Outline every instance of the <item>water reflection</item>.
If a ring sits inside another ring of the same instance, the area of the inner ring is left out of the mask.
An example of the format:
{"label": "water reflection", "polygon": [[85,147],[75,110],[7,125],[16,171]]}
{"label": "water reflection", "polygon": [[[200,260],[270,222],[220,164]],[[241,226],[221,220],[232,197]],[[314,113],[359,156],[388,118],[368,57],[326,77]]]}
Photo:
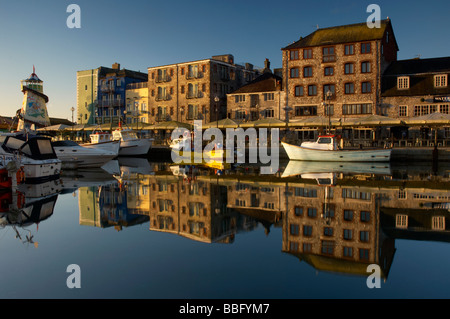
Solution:
{"label": "water reflection", "polygon": [[284,163],[278,172],[272,175],[260,175],[258,165],[241,165],[225,171],[196,166],[177,166],[166,163],[151,163],[144,159],[127,158],[112,164],[110,171],[79,171],[63,175],[61,179],[48,184],[23,186],[21,190],[25,200],[19,210],[11,210],[14,194],[7,194],[2,197],[2,224],[19,226],[44,220],[52,215],[54,204],[59,193],[78,192],[79,225],[106,228],[113,227],[119,231],[126,227],[147,224],[150,231],[169,233],[203,243],[232,244],[240,232],[258,231],[262,228],[268,237],[274,227],[279,230],[282,252],[310,265],[317,270],[366,276],[368,263],[380,265],[383,277],[387,279],[396,252],[395,239],[404,239],[449,242],[450,168],[442,165],[438,167],[376,164],[338,165],[295,162]]}

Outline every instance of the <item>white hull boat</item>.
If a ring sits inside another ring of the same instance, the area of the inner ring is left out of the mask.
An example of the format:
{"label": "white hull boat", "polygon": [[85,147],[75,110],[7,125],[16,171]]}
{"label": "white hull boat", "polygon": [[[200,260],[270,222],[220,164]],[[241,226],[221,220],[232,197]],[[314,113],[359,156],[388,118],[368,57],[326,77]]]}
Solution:
{"label": "white hull boat", "polygon": [[46,137],[17,132],[15,133],[5,133],[0,136],[0,155],[9,155],[19,153],[21,154],[21,163],[24,167],[25,183],[38,183],[59,178],[60,175],[62,162],[57,156],[51,144],[51,139]]}
{"label": "white hull boat", "polygon": [[151,147],[152,143],[152,139],[142,139],[137,137],[136,133],[130,130],[124,130],[120,128],[112,132],[113,134],[112,139],[121,141],[120,142],[119,156],[133,156],[146,155],[149,151]]}
{"label": "white hull boat", "polygon": [[391,149],[347,149],[349,150],[339,148],[337,142],[337,137],[333,135],[326,136],[320,136],[316,142],[304,142],[300,146],[289,144],[282,142],[282,144],[290,160],[312,161],[329,162],[389,162],[391,155]]}
{"label": "white hull boat", "polygon": [[92,134],[90,134],[90,143],[85,143],[79,144],[84,147],[91,148],[101,149],[109,151],[114,152],[118,155],[119,153],[120,145],[120,141],[116,140],[116,141],[112,140],[112,136],[110,133],[102,132],[95,132]]}
{"label": "white hull boat", "polygon": [[301,175],[303,178],[305,174],[337,173],[360,174],[367,174],[390,175],[392,174],[390,163],[378,162],[368,163],[370,162],[321,162],[303,161],[291,160],[286,167],[281,177],[289,177]]}
{"label": "white hull boat", "polygon": [[96,148],[84,147],[72,141],[57,141],[53,143],[53,147],[57,156],[62,162],[62,167],[68,169],[91,168],[97,168],[101,167],[108,162],[117,156],[117,152],[111,151],[100,148]]}

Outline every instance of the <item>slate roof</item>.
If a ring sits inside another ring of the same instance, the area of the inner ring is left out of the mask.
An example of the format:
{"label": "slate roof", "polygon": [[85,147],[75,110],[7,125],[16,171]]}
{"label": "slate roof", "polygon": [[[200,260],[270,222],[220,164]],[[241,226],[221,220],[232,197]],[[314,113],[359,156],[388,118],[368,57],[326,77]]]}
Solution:
{"label": "slate roof", "polygon": [[[388,67],[382,77],[382,96],[412,96],[435,95],[446,95],[450,94],[450,85],[440,88],[434,87],[434,75],[441,74],[450,74],[450,57],[439,57],[441,58],[421,59],[416,59],[393,61]],[[397,90],[397,76],[410,76],[410,88],[405,90]]]}
{"label": "slate roof", "polygon": [[391,21],[388,19],[380,21],[380,28],[369,28],[366,22],[325,28],[320,28],[302,39],[302,37],[297,41],[281,49],[283,50],[288,50],[298,48],[310,47],[356,42],[378,40],[382,39],[387,28],[392,29]]}
{"label": "slate roof", "polygon": [[[256,92],[268,92],[277,91],[281,90],[282,78],[270,72],[266,72],[247,84],[230,93],[233,94],[249,93]],[[277,85],[278,80],[280,82],[278,86]]]}

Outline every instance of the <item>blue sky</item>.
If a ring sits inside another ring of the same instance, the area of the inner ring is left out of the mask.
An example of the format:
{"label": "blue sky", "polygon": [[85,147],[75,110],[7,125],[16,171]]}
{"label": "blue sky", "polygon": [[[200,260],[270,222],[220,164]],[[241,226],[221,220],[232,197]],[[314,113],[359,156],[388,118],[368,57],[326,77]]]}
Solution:
{"label": "blue sky", "polygon": [[[76,71],[111,65],[115,62],[128,69],[146,72],[148,67],[208,58],[220,54],[233,54],[237,63],[249,62],[262,68],[266,57],[271,61],[271,68],[281,67],[281,48],[314,31],[317,26],[324,27],[354,23],[365,22],[370,13],[365,12],[371,2],[380,5],[382,19],[388,17],[392,20],[394,31],[400,49],[398,59],[416,58],[419,54],[422,58],[450,56],[448,16],[450,5],[449,0],[407,1],[304,1],[230,0],[224,1],[210,0],[158,1],[75,0],[67,1],[32,0],[12,1],[0,0],[0,51],[1,71],[0,84],[1,90],[0,115],[12,117],[21,106],[23,95],[20,91],[20,80],[27,78],[35,65],[37,74],[44,82],[44,89],[50,100],[47,106],[50,116],[71,119],[71,107],[76,105]],[[81,29],[69,29],[65,23],[69,14],[65,11],[70,3],[78,4],[81,9]]]}

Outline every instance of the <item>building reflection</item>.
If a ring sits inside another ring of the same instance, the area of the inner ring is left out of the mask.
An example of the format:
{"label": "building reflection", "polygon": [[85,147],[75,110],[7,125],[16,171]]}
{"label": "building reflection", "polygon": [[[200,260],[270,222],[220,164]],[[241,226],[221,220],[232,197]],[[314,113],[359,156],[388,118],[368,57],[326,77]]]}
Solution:
{"label": "building reflection", "polygon": [[206,243],[233,243],[238,232],[262,230],[269,236],[274,227],[281,233],[282,251],[319,270],[346,274],[367,276],[367,266],[374,263],[380,266],[383,278],[387,279],[396,252],[395,239],[431,240],[445,242],[450,242],[449,222],[450,192],[448,169],[441,169],[438,174],[429,170],[395,167],[389,175],[361,171],[357,173],[323,172],[316,174],[295,174],[284,177],[279,173],[272,175],[259,175],[256,167],[241,168],[225,172],[191,166],[175,166],[159,163],[146,172],[123,169],[116,182],[101,186],[80,188],[80,224],[101,227],[127,227],[148,222],[150,231],[163,232]]}

